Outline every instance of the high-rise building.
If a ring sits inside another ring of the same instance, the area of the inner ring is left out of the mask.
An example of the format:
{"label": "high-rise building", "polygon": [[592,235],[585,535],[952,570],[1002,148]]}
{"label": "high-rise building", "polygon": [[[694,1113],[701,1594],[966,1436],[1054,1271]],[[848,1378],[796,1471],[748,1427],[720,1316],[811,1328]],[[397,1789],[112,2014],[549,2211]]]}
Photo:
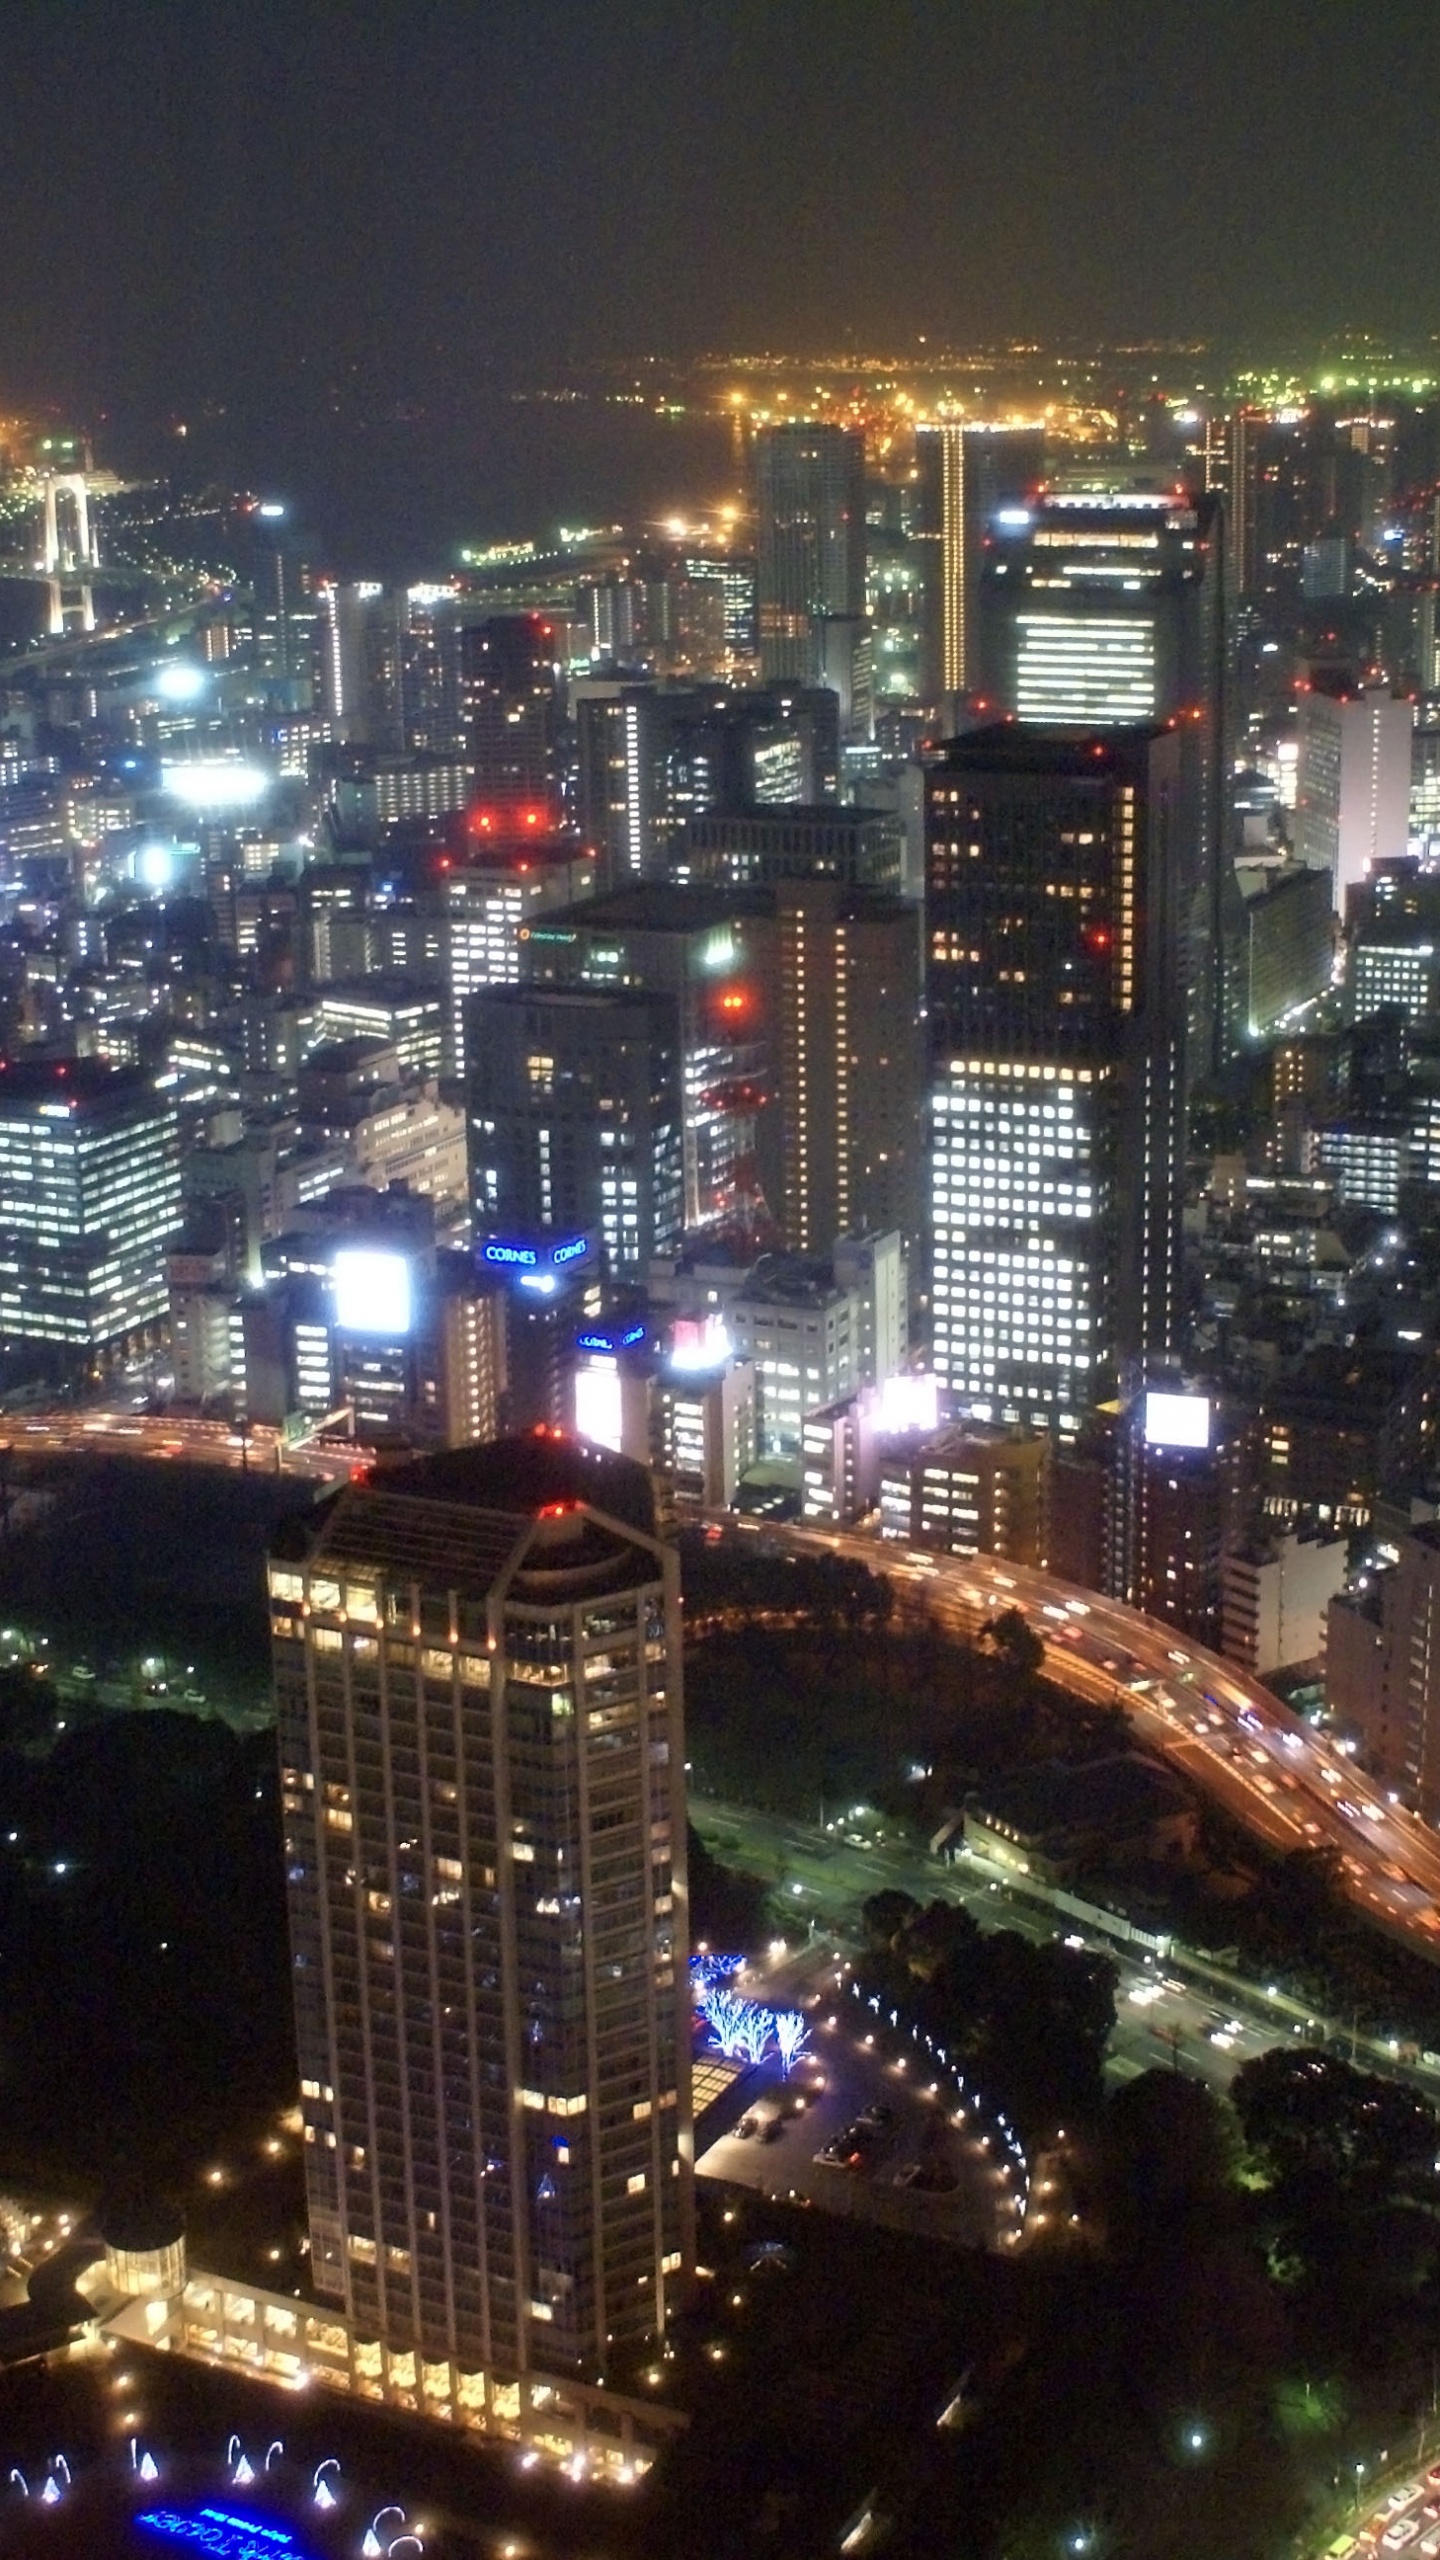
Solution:
{"label": "high-rise building", "polygon": [[165,1316],[168,1300],[167,1252],[182,1223],[177,1108],[138,1068],[111,1068],[94,1059],[38,1060],[21,1057],[0,1067],[0,1344],[47,1346],[68,1364],[84,1365],[112,1354]]}
{"label": "high-rise building", "polygon": [[1176,723],[1182,739],[1182,782],[1191,810],[1178,838],[1186,866],[1178,889],[1190,1073],[1198,1079],[1223,1062],[1229,1044],[1223,963],[1240,921],[1224,891],[1224,584],[1220,510],[1215,498],[1107,488],[1049,493],[1029,507],[1004,508],[995,515],[981,573],[985,685],[999,708],[1023,722],[1066,726],[1087,733],[1163,720]]}
{"label": "high-rise building", "polygon": [[675,1250],[683,1223],[683,1104],[680,1023],[674,995],[637,989],[521,987],[482,988],[470,1001],[466,1032],[471,1197],[476,1233],[538,1229],[598,1236],[611,1278],[642,1276],[652,1256]]}
{"label": "high-rise building", "polygon": [[822,687],[785,683],[752,693],[715,685],[671,685],[586,678],[575,687],[579,829],[606,885],[668,876],[690,820],[709,810],[738,812],[758,806],[834,800],[838,795],[839,741],[837,696]]}
{"label": "high-rise building", "polygon": [[463,1079],[467,1066],[465,1031],[468,1002],[478,988],[519,981],[524,936],[543,930],[543,919],[551,908],[588,896],[594,880],[594,863],[571,839],[536,829],[511,827],[506,810],[472,808],[467,822],[465,859],[454,861],[442,877],[444,908],[444,962],[450,998],[450,1071]]}
{"label": "high-rise building", "polygon": [[844,1233],[897,1228],[912,1246],[919,1233],[922,1186],[920,1114],[921,1076],[919,915],[913,905],[882,892],[848,889],[831,880],[789,880],[774,890],[779,939],[778,1053],[774,1087],[782,1147],[782,1180],[773,1208],[791,1250],[814,1253]]}
{"label": "high-rise building", "polygon": [[709,813],[691,818],[672,863],[676,871],[693,882],[770,884],[799,879],[827,879],[855,887],[898,891],[902,885],[905,855],[905,822],[898,812],[830,803],[813,806],[803,802]]}
{"label": "high-rise building", "polygon": [[923,424],[916,432],[917,497],[914,511],[916,539],[923,545],[925,560],[925,643],[922,685],[926,700],[952,707],[957,694],[978,689],[983,682],[980,619],[981,570],[988,528],[999,508],[1029,509],[1045,471],[1044,429],[991,427],[953,423]]}
{"label": "high-rise building", "polygon": [[1338,684],[1323,690],[1318,682],[1300,694],[1296,809],[1297,853],[1305,865],[1330,873],[1335,911],[1343,914],[1347,892],[1364,882],[1376,864],[1405,857],[1408,842],[1414,714],[1410,700],[1393,695],[1387,687]]}
{"label": "high-rise building", "polygon": [[280,1534],[269,1572],[286,1841],[287,1879],[314,2284],[371,2350],[382,2398],[408,2379],[408,2406],[528,2435],[546,2375],[603,2381],[634,2348],[664,2335],[693,2260],[681,1651],[676,1561],[654,1536],[650,1480],[640,1467],[547,1433],[419,1460],[350,1489]]}
{"label": "high-rise building", "polygon": [[1184,1013],[1177,918],[1186,812],[1179,739],[1174,731],[1118,731],[1100,739],[1001,725],[953,741],[928,769],[926,916],[934,1365],[943,1382],[981,1418],[1051,1422],[1068,1434],[1128,1363],[1170,1349],[1178,1323],[1178,1233],[1183,1164]]}
{"label": "high-rise building", "polygon": [[780,1132],[773,1108],[778,974],[774,901],[764,890],[690,887],[657,881],[631,885],[555,914],[528,930],[519,951],[526,984],[648,990],[673,997],[680,1026],[684,1165],[684,1226],[753,1221],[761,1202],[778,1199],[781,1168]]}
{"label": "high-rise building", "polygon": [[560,741],[565,709],[558,626],[544,614],[497,615],[463,633],[461,648],[461,710],[478,801],[486,806],[535,807],[551,818],[558,806]]}
{"label": "high-rise building", "polygon": [[824,660],[823,624],[831,618],[861,622],[865,614],[865,502],[864,441],[860,431],[797,420],[760,428],[755,439],[758,512],[757,596],[761,667],[764,678],[820,682]]}
{"label": "high-rise building", "polygon": [[1184,712],[1217,713],[1223,658],[1218,508],[1214,499],[1109,487],[1097,491],[1052,491],[1030,504],[1004,508],[993,518],[982,570],[983,651],[987,685],[999,707],[1022,720],[1092,729],[1145,722]]}

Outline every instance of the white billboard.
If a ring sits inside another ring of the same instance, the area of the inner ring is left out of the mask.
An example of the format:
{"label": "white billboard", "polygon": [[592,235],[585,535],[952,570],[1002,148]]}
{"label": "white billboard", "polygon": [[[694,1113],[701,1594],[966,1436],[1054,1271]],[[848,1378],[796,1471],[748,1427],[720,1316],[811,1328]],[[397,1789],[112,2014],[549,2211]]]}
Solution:
{"label": "white billboard", "polygon": [[1147,1446],[1203,1450],[1209,1448],[1211,1432],[1211,1404],[1209,1398],[1201,1395],[1148,1390],[1145,1400],[1144,1435]]}
{"label": "white billboard", "polygon": [[331,1267],[336,1323],[341,1330],[362,1335],[395,1337],[409,1334],[412,1318],[411,1268],[407,1257],[392,1250],[363,1247],[343,1247],[336,1252]]}

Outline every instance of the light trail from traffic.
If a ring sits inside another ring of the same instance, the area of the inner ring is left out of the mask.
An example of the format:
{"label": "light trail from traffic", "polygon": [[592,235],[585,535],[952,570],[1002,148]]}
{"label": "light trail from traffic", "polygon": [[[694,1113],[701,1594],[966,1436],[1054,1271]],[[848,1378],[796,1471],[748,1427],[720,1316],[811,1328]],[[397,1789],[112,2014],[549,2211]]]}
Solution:
{"label": "light trail from traffic", "polygon": [[1274,1850],[1331,1849],[1337,1853],[1339,1882],[1364,1915],[1429,1959],[1440,1964],[1440,1835],[1371,1784],[1353,1761],[1245,1672],[1144,1614],[1035,1569],[983,1555],[961,1558],[888,1546],[862,1534],[741,1521],[728,1514],[709,1514],[711,1523],[744,1530],[794,1553],[825,1552],[851,1557],[892,1581],[899,1611],[972,1643],[1000,1612],[1016,1608],[1045,1644],[1044,1677],[1092,1705],[1122,1704],[1139,1735]]}
{"label": "light trail from traffic", "polygon": [[259,1474],[295,1474],[341,1485],[373,1464],[375,1452],[361,1444],[315,1441],[287,1444],[275,1429],[257,1424],[242,1434],[231,1423],[188,1416],[150,1415],[126,1409],[78,1408],[74,1411],[25,1413],[0,1417],[0,1447],[18,1455],[88,1454],[199,1463]]}

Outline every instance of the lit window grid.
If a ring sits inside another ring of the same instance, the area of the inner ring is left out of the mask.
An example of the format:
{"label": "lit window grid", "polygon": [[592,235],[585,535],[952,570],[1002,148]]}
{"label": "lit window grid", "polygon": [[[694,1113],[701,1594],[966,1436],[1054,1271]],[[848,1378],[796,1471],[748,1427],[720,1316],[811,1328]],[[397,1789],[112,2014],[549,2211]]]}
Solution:
{"label": "lit window grid", "polygon": [[1089,1401],[1099,1357],[1102,1277],[1097,1266],[1104,1190],[1095,1169],[1095,1087],[1058,1071],[990,1066],[971,1075],[956,1072],[934,1098],[931,1153],[932,1291],[935,1366],[953,1393],[993,1403],[1002,1416],[1069,1416]]}

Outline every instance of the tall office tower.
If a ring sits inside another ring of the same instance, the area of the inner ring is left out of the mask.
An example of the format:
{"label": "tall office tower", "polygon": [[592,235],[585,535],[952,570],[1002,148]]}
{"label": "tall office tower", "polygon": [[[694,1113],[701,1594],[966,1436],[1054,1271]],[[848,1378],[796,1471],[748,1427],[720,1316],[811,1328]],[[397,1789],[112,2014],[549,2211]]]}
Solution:
{"label": "tall office tower", "polygon": [[323,711],[336,737],[360,743],[368,742],[366,706],[367,608],[382,598],[384,589],[371,582],[327,583],[319,593],[321,620],[319,636]]}
{"label": "tall office tower", "polygon": [[777,976],[775,903],[764,891],[698,888],[657,881],[627,887],[552,916],[528,932],[521,949],[521,975],[528,984],[610,989],[641,988],[673,997],[680,1026],[684,1171],[683,1217],[686,1228],[761,1222],[780,1182],[779,1124],[773,1109]]}
{"label": "tall office tower", "polygon": [[467,1069],[466,1014],[470,997],[482,986],[519,982],[524,937],[543,928],[543,919],[551,909],[588,896],[594,880],[594,864],[569,838],[512,827],[506,811],[475,808],[468,814],[465,857],[444,874],[444,964],[450,1000],[448,1072],[463,1078]]}
{"label": "tall office tower", "polygon": [[159,1095],[140,1069],[112,1069],[95,1059],[32,1060],[22,1057],[0,1067],[0,1343],[50,1346],[72,1368],[112,1356],[167,1312],[167,1247],[181,1225],[179,1150],[174,1098]]}
{"label": "tall office tower", "polygon": [[586,846],[593,847],[605,886],[667,875],[689,819],[706,811],[838,797],[839,741],[837,696],[823,688],[785,684],[750,693],[724,687],[583,681],[576,687],[579,828]]}
{"label": "tall office tower", "polygon": [[715,886],[768,885],[794,879],[832,879],[854,887],[900,890],[905,864],[905,821],[898,812],[852,805],[801,803],[709,813],[689,820],[671,865],[686,880]]}
{"label": "tall office tower", "polygon": [[1206,430],[1206,487],[1223,498],[1227,536],[1228,588],[1234,597],[1258,604],[1290,603],[1298,596],[1304,543],[1312,527],[1308,498],[1303,413],[1295,409],[1271,413],[1244,405]]}
{"label": "tall office tower", "polygon": [[813,684],[822,677],[822,625],[829,617],[863,621],[865,610],[865,507],[864,440],[860,432],[831,425],[793,422],[760,428],[755,438],[758,514],[757,600],[761,667],[765,680],[790,679]]}
{"label": "tall office tower", "polygon": [[736,665],[746,665],[756,656],[758,645],[756,592],[757,566],[754,557],[736,553],[685,553],[683,563],[685,578],[699,583],[718,583],[724,598],[724,637],[727,654]]}
{"label": "tall office tower", "polygon": [[916,907],[894,896],[814,880],[786,882],[775,891],[779,941],[779,1052],[775,1094],[784,1162],[779,1198],[771,1202],[789,1248],[802,1252],[824,1251],[841,1235],[894,1229],[913,1247],[921,1226],[921,1150],[920,921]]}
{"label": "tall office tower", "polygon": [[641,1468],[545,1435],[428,1457],[340,1495],[276,1541],[270,1585],[312,2261],[316,2288],[411,2375],[411,2405],[499,2418],[525,2377],[549,2373],[603,2379],[630,2347],[664,2334],[693,2257],[680,1621],[675,1559],[655,1537],[649,1479]]}
{"label": "tall office tower", "polygon": [[1222,530],[1217,500],[1114,489],[1049,495],[1028,510],[1004,510],[994,522],[981,576],[988,678],[999,706],[1024,721],[1094,731],[1173,719],[1182,733],[1184,786],[1192,807],[1182,833],[1186,868],[1179,892],[1190,1069],[1197,1078],[1223,1063],[1227,1041],[1221,962],[1235,925],[1226,912],[1223,837],[1225,623]]}
{"label": "tall office tower", "polygon": [[455,757],[467,745],[461,709],[461,648],[460,601],[449,589],[423,586],[409,589],[397,602],[398,748],[405,753]]}
{"label": "tall office tower", "polygon": [[1297,787],[1297,853],[1306,866],[1330,872],[1335,910],[1343,914],[1348,890],[1364,882],[1376,864],[1404,857],[1408,843],[1414,715],[1412,703],[1383,687],[1351,685],[1338,680],[1327,690],[1318,679],[1299,697]]}
{"label": "tall office tower", "polygon": [[683,1111],[680,1028],[674,996],[637,990],[539,989],[522,986],[483,989],[471,999],[467,1028],[467,1093],[472,1209],[477,1232],[551,1230],[598,1235],[611,1277],[643,1277],[653,1256],[675,1250],[683,1225]]}
{"label": "tall office tower", "polygon": [[1178,1324],[1178,1229],[1184,1158],[1184,1014],[1177,909],[1186,863],[1181,838],[1187,815],[1179,737],[1170,730],[1117,731],[1102,739],[1005,725],[954,740],[926,771],[926,909],[934,1367],[956,1396],[983,1418],[1053,1423],[1067,1435],[1133,1361],[1170,1352]]}
{"label": "tall office tower", "polygon": [[532,805],[552,814],[558,806],[560,740],[565,708],[557,626],[547,616],[531,613],[493,617],[462,635],[461,708],[479,801],[494,805]]}
{"label": "tall office tower", "polygon": [[988,529],[999,509],[1029,507],[1045,474],[1044,429],[924,424],[916,432],[915,538],[922,545],[925,562],[925,646],[922,682],[926,701],[953,705],[956,695],[983,687],[980,598],[981,570]]}

